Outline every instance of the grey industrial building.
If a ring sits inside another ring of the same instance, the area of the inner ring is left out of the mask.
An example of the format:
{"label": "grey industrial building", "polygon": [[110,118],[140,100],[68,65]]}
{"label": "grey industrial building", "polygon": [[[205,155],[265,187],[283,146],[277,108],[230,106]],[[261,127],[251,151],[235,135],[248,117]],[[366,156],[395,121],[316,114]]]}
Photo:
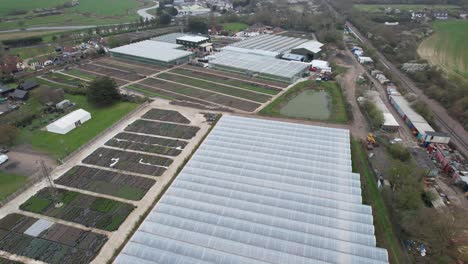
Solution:
{"label": "grey industrial building", "polygon": [[110,50],[111,57],[113,57],[136,61],[141,62],[165,66],[178,65],[188,62],[193,53],[188,51],[183,50],[185,46],[165,42],[149,40],[139,42],[115,48]]}

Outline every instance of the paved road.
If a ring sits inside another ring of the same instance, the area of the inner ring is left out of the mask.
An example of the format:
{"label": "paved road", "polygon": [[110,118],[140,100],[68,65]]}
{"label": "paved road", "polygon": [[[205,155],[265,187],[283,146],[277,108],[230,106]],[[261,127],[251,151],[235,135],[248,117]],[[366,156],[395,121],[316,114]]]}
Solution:
{"label": "paved road", "polygon": [[365,44],[369,47],[376,49],[376,55],[379,60],[401,83],[406,88],[410,91],[416,94],[419,99],[427,104],[433,112],[435,117],[435,122],[441,131],[448,133],[451,137],[451,141],[457,148],[461,152],[466,156],[468,156],[468,134],[460,123],[451,117],[445,108],[436,101],[426,96],[421,89],[418,88],[415,83],[404,74],[381,53],[380,53],[364,35],[359,32],[357,28],[349,22],[345,23],[351,31]]}
{"label": "paved road", "polygon": [[155,16],[148,13],[147,11],[152,10],[150,9],[154,9],[160,6],[158,1],[154,1],[156,4],[154,6],[146,8],[141,9],[137,11],[138,15],[142,17],[144,18],[142,19],[147,19],[149,20],[154,18]]}

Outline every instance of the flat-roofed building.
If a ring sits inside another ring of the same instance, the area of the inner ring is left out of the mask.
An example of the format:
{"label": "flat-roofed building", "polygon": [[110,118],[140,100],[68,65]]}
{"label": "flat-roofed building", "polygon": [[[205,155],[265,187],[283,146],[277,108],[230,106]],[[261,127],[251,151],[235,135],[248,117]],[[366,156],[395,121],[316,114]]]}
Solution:
{"label": "flat-roofed building", "polygon": [[199,48],[201,44],[203,44],[209,42],[210,39],[206,37],[200,36],[195,36],[187,35],[185,36],[179,37],[176,39],[176,43],[180,45],[182,45],[187,48]]}
{"label": "flat-roofed building", "polygon": [[147,40],[111,49],[110,52],[113,57],[136,61],[153,64],[161,65],[165,66],[176,65],[188,62],[193,53],[182,49],[184,48],[182,45],[151,40]]}

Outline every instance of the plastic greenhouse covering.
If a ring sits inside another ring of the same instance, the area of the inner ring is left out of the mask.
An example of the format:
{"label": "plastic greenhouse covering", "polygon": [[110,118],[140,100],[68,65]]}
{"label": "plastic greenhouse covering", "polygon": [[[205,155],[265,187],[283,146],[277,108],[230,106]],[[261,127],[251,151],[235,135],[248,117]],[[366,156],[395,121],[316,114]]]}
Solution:
{"label": "plastic greenhouse covering", "polygon": [[290,79],[301,75],[308,69],[308,64],[300,62],[288,61],[278,59],[266,56],[229,51],[226,50],[213,55],[214,59],[209,62],[211,64],[215,66],[227,67],[231,68],[240,69],[244,71],[248,71]]}
{"label": "plastic greenhouse covering", "polygon": [[350,136],[348,130],[329,128],[234,116],[223,116],[130,240],[116,259],[116,263],[275,263],[351,263],[368,264],[389,263],[387,250],[376,247],[371,207],[362,204],[359,175],[351,172]]}
{"label": "plastic greenhouse covering", "polygon": [[231,46],[242,48],[263,50],[281,53],[286,52],[302,44],[310,41],[309,39],[289,37],[285,36],[275,35],[260,35],[260,36],[249,38],[249,39],[232,44]]}

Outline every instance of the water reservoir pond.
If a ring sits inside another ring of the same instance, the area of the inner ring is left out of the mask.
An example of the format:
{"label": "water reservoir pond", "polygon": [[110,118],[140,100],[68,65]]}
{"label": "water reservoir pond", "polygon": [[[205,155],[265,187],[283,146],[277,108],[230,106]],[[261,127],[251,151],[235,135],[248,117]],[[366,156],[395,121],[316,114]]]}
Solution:
{"label": "water reservoir pond", "polygon": [[300,93],[280,109],[280,114],[284,116],[295,118],[302,118],[320,120],[325,120],[329,118],[331,113],[330,108],[330,97],[326,91],[320,91],[309,89]]}

